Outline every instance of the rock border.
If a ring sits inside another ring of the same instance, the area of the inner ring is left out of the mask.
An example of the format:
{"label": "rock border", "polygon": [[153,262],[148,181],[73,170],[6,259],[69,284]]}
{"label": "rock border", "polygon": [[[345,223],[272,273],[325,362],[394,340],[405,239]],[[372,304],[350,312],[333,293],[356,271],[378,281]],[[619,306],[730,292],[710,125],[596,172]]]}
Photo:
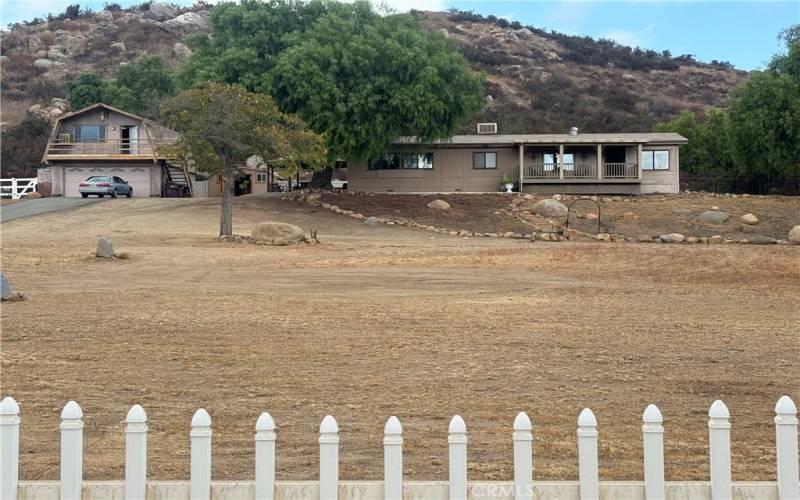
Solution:
{"label": "rock border", "polygon": [[[640,235],[634,238],[615,233],[585,233],[569,228],[565,235],[561,232],[534,231],[529,233],[509,232],[475,232],[463,229],[453,229],[422,224],[407,218],[393,218],[368,216],[349,210],[342,209],[336,205],[320,201],[324,190],[313,190],[303,189],[287,193],[280,199],[288,201],[298,201],[361,221],[368,219],[376,223],[391,226],[403,226],[451,236],[468,238],[475,237],[504,238],[521,240],[558,242],[575,241],[580,238],[605,242],[685,244],[747,244],[766,245],[770,244],[793,245],[791,241],[764,236],[756,236],[741,239],[725,238],[720,235],[705,237],[684,236],[678,233],[658,235]],[[728,198],[766,198],[770,195],[727,194],[694,192],[687,192],[679,194],[670,194],[648,195],[644,198],[616,196],[602,197],[591,195],[572,195],[554,194],[551,198],[560,201],[575,199],[584,199],[604,203],[627,202],[644,202],[656,199],[660,201],[688,196],[699,197]],[[507,214],[523,222],[528,222],[515,213],[518,205],[524,201],[535,199],[532,193],[515,193]],[[351,196],[368,195],[369,193],[351,192]],[[507,193],[497,193],[503,195]]]}

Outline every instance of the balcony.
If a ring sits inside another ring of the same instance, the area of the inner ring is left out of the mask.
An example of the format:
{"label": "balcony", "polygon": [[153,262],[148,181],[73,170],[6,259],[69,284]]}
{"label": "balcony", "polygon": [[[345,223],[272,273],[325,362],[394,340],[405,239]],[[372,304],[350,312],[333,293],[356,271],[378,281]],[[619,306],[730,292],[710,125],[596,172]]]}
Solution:
{"label": "balcony", "polygon": [[103,139],[94,141],[66,142],[57,140],[49,142],[45,156],[46,160],[94,160],[98,159],[115,160],[129,160],[156,159],[161,158],[157,151],[159,146],[174,143],[175,139]]}

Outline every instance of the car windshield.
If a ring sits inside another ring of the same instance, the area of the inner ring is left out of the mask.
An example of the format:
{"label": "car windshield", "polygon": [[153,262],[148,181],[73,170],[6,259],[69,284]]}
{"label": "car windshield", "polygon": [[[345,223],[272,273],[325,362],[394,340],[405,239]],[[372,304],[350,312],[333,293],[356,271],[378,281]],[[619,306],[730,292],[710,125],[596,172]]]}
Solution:
{"label": "car windshield", "polygon": [[86,180],[89,182],[110,182],[110,177],[98,176],[93,176],[89,178]]}

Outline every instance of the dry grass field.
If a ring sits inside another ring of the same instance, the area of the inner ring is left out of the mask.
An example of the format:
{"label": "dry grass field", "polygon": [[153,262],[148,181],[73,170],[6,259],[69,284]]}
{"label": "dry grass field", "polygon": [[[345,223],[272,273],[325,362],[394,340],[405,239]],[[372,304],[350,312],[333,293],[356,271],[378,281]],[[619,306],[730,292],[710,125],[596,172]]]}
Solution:
{"label": "dry grass field", "polygon": [[[800,401],[800,246],[551,243],[485,238],[467,240],[399,227],[371,228],[327,211],[275,199],[248,197],[235,201],[234,231],[248,235],[252,224],[269,218],[320,230],[321,246],[269,247],[215,241],[218,207],[216,200],[116,199],[70,210],[2,224],[2,270],[28,301],[2,304],[2,393],[14,395],[22,407],[21,472],[25,479],[57,479],[59,410],[72,398],[85,409],[85,478],[123,478],[124,418],[130,404],[142,403],[150,419],[150,478],[188,478],[189,420],[198,407],[208,408],[214,425],[214,478],[252,478],[253,430],[258,413],[268,409],[278,424],[278,479],[310,479],[316,476],[318,424],[326,413],[335,415],[341,427],[341,472],[343,479],[378,479],[383,475],[381,437],[386,418],[397,414],[405,430],[406,478],[446,479],[447,425],[452,414],[462,414],[470,431],[469,466],[473,478],[511,478],[511,425],[517,411],[527,411],[533,420],[536,478],[576,479],[576,418],[582,407],[591,406],[599,420],[602,480],[641,478],[641,414],[648,402],[658,404],[665,416],[667,479],[707,478],[707,410],[714,399],[722,398],[732,411],[733,467],[735,480],[766,480],[774,477],[773,403],[784,393]],[[106,234],[130,259],[99,261],[89,257],[98,236]]]}

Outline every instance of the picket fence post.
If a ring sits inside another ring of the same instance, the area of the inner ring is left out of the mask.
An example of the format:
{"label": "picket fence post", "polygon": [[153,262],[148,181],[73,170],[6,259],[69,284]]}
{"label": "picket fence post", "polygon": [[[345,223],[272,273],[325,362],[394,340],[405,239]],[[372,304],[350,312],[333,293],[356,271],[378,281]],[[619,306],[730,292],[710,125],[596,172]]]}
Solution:
{"label": "picket fence post", "polygon": [[82,462],[83,440],[83,411],[75,401],[69,401],[62,410],[60,427],[61,433],[60,493],[61,500],[80,500],[82,495]]}
{"label": "picket fence post", "polygon": [[579,415],[577,432],[578,440],[579,478],[580,498],[583,500],[595,500],[599,499],[598,447],[598,440],[597,421],[595,415],[589,408],[584,408]]}
{"label": "picket fence post", "polygon": [[533,493],[533,484],[532,473],[533,469],[532,446],[532,424],[530,419],[525,412],[519,412],[516,417],[513,424],[513,437],[514,491],[515,499],[520,500],[531,500]]}
{"label": "picket fence post", "polygon": [[712,500],[723,500],[730,499],[732,494],[731,485],[730,425],[729,420],[730,414],[726,405],[721,400],[717,400],[710,406],[708,423],[709,433],[709,452],[711,492]]}
{"label": "picket fence post", "polygon": [[320,462],[320,500],[337,500],[338,494],[339,458],[338,454],[339,440],[339,428],[337,422],[333,416],[327,415],[323,420],[320,426],[319,432]]}
{"label": "picket fence post", "polygon": [[201,408],[195,412],[191,421],[191,429],[190,433],[191,445],[190,484],[190,500],[208,500],[210,496],[211,468],[211,441],[212,433],[210,416],[206,410]]}
{"label": "picket fence post", "polygon": [[663,436],[664,430],[662,425],[663,419],[661,412],[655,405],[650,404],[643,414],[643,440],[645,495],[647,500],[663,500],[665,496],[664,471]]}
{"label": "picket fence post", "polygon": [[276,462],[275,453],[276,431],[274,420],[269,413],[265,412],[259,416],[256,423],[255,444],[255,500],[272,500],[274,497],[275,479],[275,466]]}
{"label": "picket fence post", "polygon": [[798,465],[798,422],[796,405],[789,396],[784,395],[780,398],[775,407],[776,446],[777,466],[778,499],[783,500],[796,499],[800,498],[800,489]]}
{"label": "picket fence post", "polygon": [[465,423],[461,416],[457,415],[451,418],[449,426],[448,444],[449,442],[449,500],[467,500],[467,431]]}
{"label": "picket fence post", "polygon": [[383,442],[384,446],[384,500],[402,500],[403,494],[403,463],[402,448],[403,444],[402,427],[399,419],[395,416],[391,416],[385,425]]}
{"label": "picket fence post", "polygon": [[19,407],[16,401],[11,397],[5,397],[0,403],[0,500],[16,500],[19,472],[19,430],[20,426]]}
{"label": "picket fence post", "polygon": [[126,418],[126,457],[125,480],[125,500],[144,500],[146,495],[147,463],[147,417],[143,408],[136,403],[130,409]]}

